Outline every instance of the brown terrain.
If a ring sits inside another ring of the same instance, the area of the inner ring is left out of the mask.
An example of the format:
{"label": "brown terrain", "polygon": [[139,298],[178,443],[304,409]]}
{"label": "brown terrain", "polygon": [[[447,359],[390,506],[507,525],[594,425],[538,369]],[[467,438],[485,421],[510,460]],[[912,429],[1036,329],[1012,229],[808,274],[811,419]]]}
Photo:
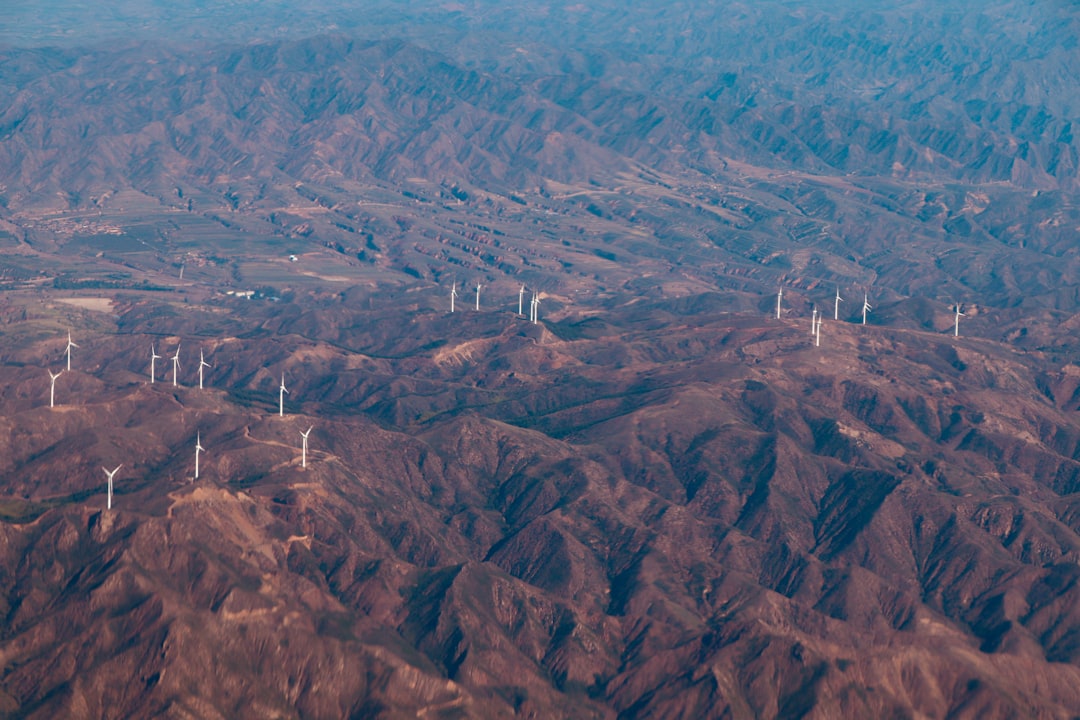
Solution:
{"label": "brown terrain", "polygon": [[[363,17],[332,1],[303,11],[268,2],[265,19],[202,7],[181,31],[172,10],[125,2],[93,21],[59,0],[38,11],[0,10],[0,594],[0,716],[18,718],[796,718],[1074,718],[1080,713],[1080,322],[1076,18],[1067,4],[783,3],[426,4],[406,10],[380,2]],[[49,372],[63,369],[68,331],[78,345],[49,405]],[[113,509],[106,509],[105,468],[119,465]],[[825,309],[819,348],[810,332],[812,309]],[[541,298],[539,323],[526,319],[531,294]],[[300,433],[313,426],[304,467]],[[199,390],[199,351],[211,365]],[[150,384],[150,345],[161,355]],[[874,310],[860,323],[864,292]]]}

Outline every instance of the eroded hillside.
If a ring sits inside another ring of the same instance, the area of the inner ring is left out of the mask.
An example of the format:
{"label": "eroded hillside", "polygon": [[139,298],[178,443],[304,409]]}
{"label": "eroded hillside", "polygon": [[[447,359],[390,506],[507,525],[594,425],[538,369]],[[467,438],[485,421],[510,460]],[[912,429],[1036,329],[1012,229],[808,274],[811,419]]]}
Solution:
{"label": "eroded hillside", "polygon": [[[724,311],[719,296],[635,305],[595,318],[570,314],[535,325],[511,312],[368,311],[379,322],[331,339],[309,337],[320,309],[301,301],[288,321],[267,302],[266,317],[228,339],[199,333],[199,311],[167,337],[148,331],[145,307],[122,308],[96,336],[80,336],[73,369],[58,380],[58,407],[48,408],[48,377],[26,360],[61,355],[61,338],[42,339],[4,357],[4,600],[9,624],[3,643],[5,708],[33,716],[110,714],[253,717],[435,714],[441,716],[857,715],[881,712],[1058,717],[1077,707],[1075,617],[1080,424],[1075,417],[1076,367],[985,340],[829,321],[817,348],[800,320]],[[163,362],[153,385],[147,375],[150,342],[167,358],[179,342],[185,368],[201,350],[213,366],[202,391],[190,366],[174,388]],[[113,511],[105,510],[103,466],[122,464]],[[310,451],[302,468],[299,434],[313,424]],[[200,479],[192,478],[196,432],[203,446]],[[278,380],[283,374],[291,391],[278,418]]]}

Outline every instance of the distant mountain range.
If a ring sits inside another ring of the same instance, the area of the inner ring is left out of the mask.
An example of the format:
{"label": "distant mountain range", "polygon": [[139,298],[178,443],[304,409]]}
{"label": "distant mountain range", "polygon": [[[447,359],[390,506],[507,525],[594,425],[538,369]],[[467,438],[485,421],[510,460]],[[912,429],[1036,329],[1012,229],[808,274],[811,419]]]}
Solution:
{"label": "distant mountain range", "polygon": [[[556,213],[557,234],[584,249],[647,262],[673,251],[675,263],[692,253],[708,287],[728,288],[733,272],[769,287],[787,281],[874,285],[894,299],[918,295],[990,305],[1064,309],[1078,282],[1074,244],[1077,143],[1071,131],[1076,109],[1075,18],[1057,3],[964,9],[957,5],[852,7],[768,4],[756,5],[562,9],[546,19],[526,7],[516,14],[484,7],[425,15],[404,39],[356,40],[345,34],[244,43],[139,41],[48,49],[9,47],[0,59],[0,195],[7,214],[114,208],[116,194],[134,189],[160,210],[224,211],[276,232],[289,223],[288,207],[316,201],[327,211],[294,224],[326,241],[361,250],[355,231],[366,222],[349,203],[361,199],[403,205],[464,201],[483,227],[498,223],[489,210]],[[416,258],[391,264],[432,279],[446,261]],[[399,232],[389,216],[390,231],[421,247],[446,228]],[[477,266],[493,277],[523,271],[519,262]],[[364,231],[386,235],[372,216]],[[616,236],[636,239],[605,250]],[[445,16],[441,33],[430,27]]]}

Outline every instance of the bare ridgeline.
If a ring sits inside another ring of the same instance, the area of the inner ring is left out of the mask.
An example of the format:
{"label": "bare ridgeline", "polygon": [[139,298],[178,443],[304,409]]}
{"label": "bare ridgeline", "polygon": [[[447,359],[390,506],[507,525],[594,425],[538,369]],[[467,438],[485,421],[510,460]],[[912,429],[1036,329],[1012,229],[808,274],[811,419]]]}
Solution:
{"label": "bare ridgeline", "polygon": [[117,3],[108,10],[59,0],[0,9],[0,674],[0,716],[222,718],[1072,717],[1080,713],[1080,211],[1077,200],[1080,27],[1068,3],[702,2],[568,3],[336,3]]}

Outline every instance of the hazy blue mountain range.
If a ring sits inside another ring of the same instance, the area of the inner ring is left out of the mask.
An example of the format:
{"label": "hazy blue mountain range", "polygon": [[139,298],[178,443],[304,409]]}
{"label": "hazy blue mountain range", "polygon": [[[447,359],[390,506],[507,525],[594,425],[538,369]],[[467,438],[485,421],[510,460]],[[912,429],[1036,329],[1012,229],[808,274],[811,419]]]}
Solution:
{"label": "hazy blue mountain range", "polygon": [[[663,247],[720,248],[750,265],[740,271],[770,286],[792,270],[783,264],[796,247],[816,255],[798,268],[804,279],[882,286],[881,292],[946,298],[975,293],[984,304],[1061,306],[1060,294],[1076,282],[1072,242],[1077,150],[1071,121],[1076,93],[1074,22],[1066,6],[1005,4],[973,9],[958,5],[817,6],[812,3],[716,6],[544,7],[376,7],[363,17],[400,16],[375,30],[344,10],[331,35],[262,38],[242,5],[206,11],[237,14],[237,22],[164,23],[153,14],[130,40],[103,44],[87,22],[84,41],[44,50],[12,45],[1,58],[3,197],[10,211],[33,205],[87,207],[96,199],[130,187],[169,207],[192,201],[261,214],[257,204],[290,203],[299,181],[359,194],[373,181],[397,191],[414,180],[510,196],[575,196],[584,201],[565,212],[606,219],[609,235],[643,220]],[[933,245],[927,259],[911,259],[911,236]],[[673,205],[693,214],[692,239],[686,236]],[[649,212],[642,213],[616,198],[635,191]],[[331,221],[319,231],[342,237],[341,222]],[[1033,267],[1054,256],[1049,274]],[[191,41],[189,33],[204,26],[207,36]],[[762,257],[780,261],[779,267],[762,267]],[[604,231],[585,236],[602,244]],[[300,21],[286,35],[302,35]],[[429,277],[440,268],[417,269]]]}

